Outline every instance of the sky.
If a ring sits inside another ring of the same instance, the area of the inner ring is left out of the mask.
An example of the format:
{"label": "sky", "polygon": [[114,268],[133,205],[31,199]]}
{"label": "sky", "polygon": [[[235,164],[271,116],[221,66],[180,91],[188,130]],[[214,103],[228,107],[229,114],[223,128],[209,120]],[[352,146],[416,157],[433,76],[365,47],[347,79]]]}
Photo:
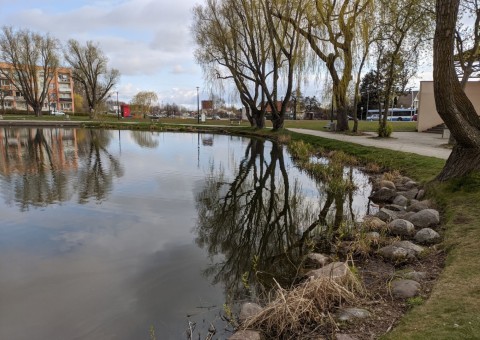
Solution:
{"label": "sky", "polygon": [[204,81],[200,67],[195,63],[193,52],[195,47],[190,32],[192,9],[199,0],[101,0],[97,1],[79,0],[70,1],[62,0],[0,0],[0,24],[20,28],[26,28],[39,33],[49,34],[59,39],[61,43],[65,43],[70,39],[75,39],[83,43],[89,40],[99,43],[100,47],[109,59],[109,67],[119,69],[122,78],[114,90],[118,92],[119,100],[129,102],[134,95],[140,91],[154,91],[159,98],[159,104],[175,103],[189,107],[196,106],[197,93],[196,86],[200,87],[199,94],[200,100],[209,98],[209,92],[204,87]]}
{"label": "sky", "polygon": [[[210,99],[210,90],[204,80],[200,66],[196,64],[193,54],[195,47],[190,31],[192,19],[192,8],[197,4],[201,4],[204,0],[68,0],[0,0],[0,22],[4,25],[20,28],[26,28],[39,33],[48,33],[65,43],[70,39],[75,39],[82,43],[90,40],[98,43],[100,47],[109,59],[109,66],[120,70],[121,78],[114,91],[118,91],[119,101],[129,102],[134,95],[140,91],[154,91],[159,99],[159,104],[175,103],[192,109],[196,108],[198,86],[200,100]],[[303,94],[322,98],[321,84],[310,84]],[[431,80],[431,72],[425,70],[412,83],[413,88],[418,88],[419,79]],[[234,99],[223,97],[228,103]],[[222,95],[232,97],[231,93]]]}

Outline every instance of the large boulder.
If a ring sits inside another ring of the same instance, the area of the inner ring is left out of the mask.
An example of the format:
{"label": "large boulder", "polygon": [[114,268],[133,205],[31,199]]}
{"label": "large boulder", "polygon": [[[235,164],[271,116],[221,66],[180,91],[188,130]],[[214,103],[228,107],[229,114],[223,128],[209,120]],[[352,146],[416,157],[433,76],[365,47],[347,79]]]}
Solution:
{"label": "large boulder", "polygon": [[414,238],[417,243],[424,244],[435,244],[439,242],[440,242],[441,237],[440,236],[437,232],[430,228],[423,228],[416,233]]}
{"label": "large boulder", "polygon": [[342,281],[348,277],[351,273],[349,268],[347,264],[343,262],[333,262],[319,269],[312,270],[307,272],[306,276],[315,278],[313,279],[323,278],[327,278],[335,280]]}
{"label": "large boulder", "polygon": [[375,203],[392,203],[397,194],[396,195],[396,191],[388,188],[383,187],[373,193],[369,198],[370,199]]}
{"label": "large boulder", "polygon": [[263,308],[259,305],[255,303],[247,302],[248,303],[244,303],[241,307],[239,318],[240,321],[243,322],[249,318],[254,316],[261,312]]}
{"label": "large boulder", "polygon": [[415,228],[413,224],[410,222],[406,220],[402,219],[395,219],[388,224],[388,228],[390,233],[397,236],[402,236],[404,237],[413,236],[415,232]]}
{"label": "large boulder", "polygon": [[417,282],[412,280],[407,280],[403,279],[401,280],[396,280],[392,282],[392,293],[394,297],[404,299],[416,296],[419,292],[420,288],[420,283]]}
{"label": "large boulder", "polygon": [[426,228],[438,225],[440,222],[440,216],[438,211],[434,209],[425,209],[418,212],[417,212],[407,219],[411,222],[417,227],[422,228]]}

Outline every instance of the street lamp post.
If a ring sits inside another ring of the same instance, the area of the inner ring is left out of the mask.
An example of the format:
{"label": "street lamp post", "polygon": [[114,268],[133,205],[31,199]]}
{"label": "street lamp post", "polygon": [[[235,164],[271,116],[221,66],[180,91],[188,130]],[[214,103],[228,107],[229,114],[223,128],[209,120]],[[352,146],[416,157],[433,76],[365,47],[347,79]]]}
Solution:
{"label": "street lamp post", "polygon": [[117,119],[120,120],[120,112],[119,108],[118,95],[118,91],[116,91],[116,95],[117,99],[116,97],[117,105],[116,104],[117,108],[116,106],[117,109]]}
{"label": "street lamp post", "polygon": [[201,123],[200,122],[199,106],[199,88],[198,86],[196,87],[197,93],[197,124]]}

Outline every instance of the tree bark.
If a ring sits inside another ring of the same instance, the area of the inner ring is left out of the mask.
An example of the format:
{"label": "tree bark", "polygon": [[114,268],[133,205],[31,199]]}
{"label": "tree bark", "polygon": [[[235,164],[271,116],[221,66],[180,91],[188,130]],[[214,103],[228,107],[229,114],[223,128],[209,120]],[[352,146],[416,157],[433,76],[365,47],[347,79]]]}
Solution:
{"label": "tree bark", "polygon": [[437,178],[441,181],[465,175],[475,170],[480,170],[480,119],[473,105],[466,95],[462,88],[455,70],[454,61],[454,46],[455,30],[460,0],[436,0],[436,28],[434,40],[434,93],[437,110],[440,116],[450,130],[457,143],[454,147],[451,154],[446,163],[444,168]]}

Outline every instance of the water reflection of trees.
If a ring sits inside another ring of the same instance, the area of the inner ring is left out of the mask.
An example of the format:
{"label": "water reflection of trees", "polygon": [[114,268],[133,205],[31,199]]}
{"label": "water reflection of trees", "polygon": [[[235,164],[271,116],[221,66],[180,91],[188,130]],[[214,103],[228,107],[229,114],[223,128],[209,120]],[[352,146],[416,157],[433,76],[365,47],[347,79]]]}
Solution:
{"label": "water reflection of trees", "polygon": [[107,148],[110,141],[110,132],[101,130],[51,129],[32,128],[14,129],[5,128],[0,131],[0,174],[2,178],[3,193],[8,203],[14,200],[19,204],[21,210],[26,210],[31,206],[45,206],[52,203],[69,201],[78,189],[80,202],[86,202],[90,196],[102,200],[112,187],[112,178],[124,174],[119,160],[108,152]]}
{"label": "water reflection of trees", "polygon": [[140,131],[131,131],[131,135],[133,140],[141,147],[148,148],[156,148],[159,144],[158,139],[154,138],[154,134],[152,132]]}
{"label": "water reflection of trees", "polygon": [[[230,297],[237,298],[248,291],[256,294],[264,287],[270,287],[273,278],[282,284],[288,284],[295,275],[301,258],[310,244],[307,240],[314,231],[325,230],[327,225],[335,229],[343,223],[345,199],[352,199],[353,186],[348,184],[352,175],[344,177],[343,170],[328,164],[316,165],[324,168],[319,183],[320,197],[323,202],[314,205],[303,195],[301,186],[297,181],[290,183],[285,163],[282,145],[273,144],[269,155],[265,155],[265,143],[259,140],[251,140],[239,165],[233,180],[227,181],[223,170],[216,172],[212,169],[211,174],[207,177],[204,189],[196,198],[199,217],[197,228],[197,243],[206,249],[212,257],[220,255],[222,260],[213,264],[205,271],[206,275],[212,276],[215,283],[220,281],[224,283]],[[326,182],[331,176],[341,176],[341,180]],[[329,214],[333,214],[333,219],[329,218]]]}
{"label": "water reflection of trees", "polygon": [[79,193],[79,203],[85,203],[92,197],[97,200],[101,200],[105,199],[112,188],[113,178],[123,176],[123,168],[119,160],[109,152],[107,148],[111,140],[112,133],[106,130],[86,130],[85,138],[79,143],[78,152],[79,156],[83,161],[78,173]]}

